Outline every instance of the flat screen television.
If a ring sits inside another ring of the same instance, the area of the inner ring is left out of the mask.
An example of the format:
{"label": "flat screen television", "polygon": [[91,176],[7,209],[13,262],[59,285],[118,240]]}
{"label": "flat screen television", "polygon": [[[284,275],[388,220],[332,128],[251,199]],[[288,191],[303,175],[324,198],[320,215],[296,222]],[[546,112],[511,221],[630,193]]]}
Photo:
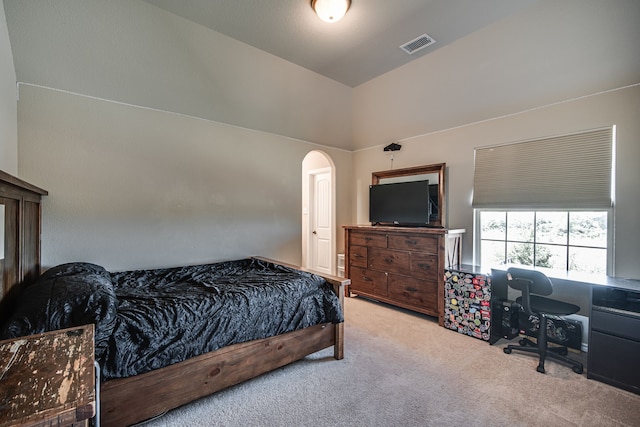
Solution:
{"label": "flat screen television", "polygon": [[430,202],[430,188],[428,180],[401,182],[385,184],[371,185],[370,190],[369,220],[373,224],[389,224],[411,226],[425,226],[429,224],[433,206]]}

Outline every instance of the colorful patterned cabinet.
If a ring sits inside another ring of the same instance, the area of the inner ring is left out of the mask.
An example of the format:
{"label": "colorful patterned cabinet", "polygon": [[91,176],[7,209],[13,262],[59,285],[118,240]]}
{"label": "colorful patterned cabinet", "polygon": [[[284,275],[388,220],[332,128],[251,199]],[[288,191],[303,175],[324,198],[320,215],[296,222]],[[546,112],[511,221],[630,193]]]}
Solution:
{"label": "colorful patterned cabinet", "polygon": [[444,304],[444,327],[488,342],[491,337],[491,299],[492,295],[491,284],[491,279],[489,275],[475,272],[471,269],[446,269],[444,276],[445,289]]}

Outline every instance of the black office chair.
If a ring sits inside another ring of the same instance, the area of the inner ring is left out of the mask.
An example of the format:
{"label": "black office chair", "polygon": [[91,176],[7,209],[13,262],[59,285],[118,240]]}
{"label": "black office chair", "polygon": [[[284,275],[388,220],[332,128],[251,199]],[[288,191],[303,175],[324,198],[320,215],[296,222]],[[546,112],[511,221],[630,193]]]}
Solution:
{"label": "black office chair", "polygon": [[575,373],[582,374],[583,370],[583,364],[567,357],[567,347],[549,347],[547,339],[547,316],[560,316],[573,314],[579,311],[580,306],[543,297],[553,294],[553,285],[549,278],[540,271],[512,267],[507,270],[508,283],[511,288],[522,291],[522,296],[515,300],[520,304],[525,312],[538,318],[536,343],[526,338],[521,338],[518,345],[509,345],[503,349],[505,353],[509,354],[514,350],[537,354],[539,355],[539,363],[537,367],[538,372],[545,373],[544,363],[546,358],[569,365]]}

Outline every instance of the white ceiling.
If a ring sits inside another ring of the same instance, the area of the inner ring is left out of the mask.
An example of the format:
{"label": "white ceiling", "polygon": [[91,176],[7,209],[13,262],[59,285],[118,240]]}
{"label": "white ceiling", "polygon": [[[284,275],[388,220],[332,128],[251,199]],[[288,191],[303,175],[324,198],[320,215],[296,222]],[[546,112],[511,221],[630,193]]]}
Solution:
{"label": "white ceiling", "polygon": [[[521,10],[539,0],[354,0],[346,16],[337,23],[327,23],[319,19],[311,8],[309,0],[144,0],[151,4],[313,71],[351,87],[357,86]],[[435,39],[436,43],[412,55],[405,53],[399,46],[425,33]]]}

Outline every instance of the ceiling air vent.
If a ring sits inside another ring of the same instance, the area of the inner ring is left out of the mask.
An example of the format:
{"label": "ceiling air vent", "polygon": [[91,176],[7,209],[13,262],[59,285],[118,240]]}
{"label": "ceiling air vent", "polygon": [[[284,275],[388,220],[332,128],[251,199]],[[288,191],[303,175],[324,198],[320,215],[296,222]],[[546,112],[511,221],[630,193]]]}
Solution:
{"label": "ceiling air vent", "polygon": [[400,46],[400,48],[409,54],[412,54],[431,45],[435,43],[435,40],[427,34],[424,34]]}

